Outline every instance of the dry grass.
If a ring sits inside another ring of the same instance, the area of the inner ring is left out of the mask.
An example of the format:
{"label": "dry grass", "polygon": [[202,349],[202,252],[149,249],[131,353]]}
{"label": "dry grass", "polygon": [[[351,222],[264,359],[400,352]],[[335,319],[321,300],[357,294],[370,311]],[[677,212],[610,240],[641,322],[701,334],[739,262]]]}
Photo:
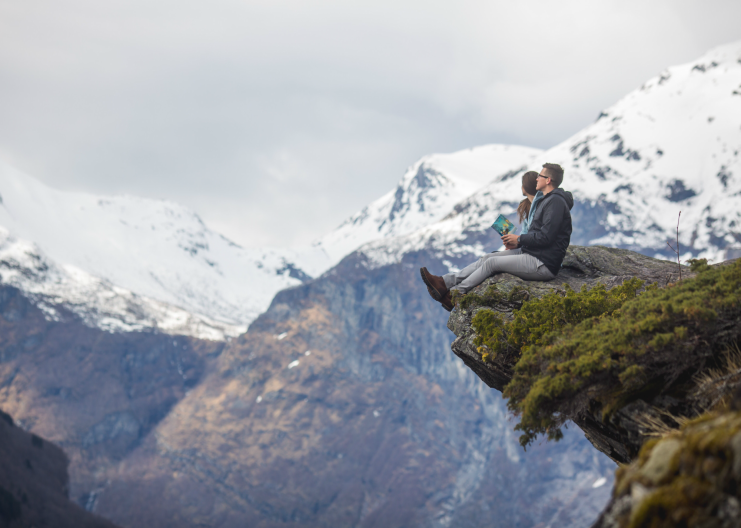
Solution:
{"label": "dry grass", "polygon": [[[635,421],[645,431],[644,436],[660,437],[677,430],[691,420],[691,418],[675,415],[667,411],[653,407],[653,413],[646,413],[637,417]],[[673,422],[674,426],[669,424]]]}
{"label": "dry grass", "polygon": [[705,398],[707,399],[706,410],[724,408],[728,406],[741,379],[741,350],[737,342],[724,351],[721,358],[722,367],[714,369],[709,369],[695,376],[694,380],[697,387],[693,393],[697,397],[704,393]]}
{"label": "dry grass", "polygon": [[741,373],[741,350],[737,342],[726,349],[722,355],[723,367],[716,369],[710,369],[695,376],[694,381],[700,387],[724,381],[740,373]]}
{"label": "dry grass", "polygon": [[[709,404],[704,409],[699,409],[700,413],[727,407],[731,393],[728,389],[728,384],[736,380],[741,374],[741,349],[736,342],[724,351],[721,357],[722,366],[718,368],[705,370],[694,377],[694,381],[697,387],[695,394],[706,393],[709,398]],[[651,411],[641,415],[635,420],[638,425],[645,430],[644,435],[652,437],[661,437],[674,431],[689,422],[692,418],[675,415],[665,410],[653,407]]]}

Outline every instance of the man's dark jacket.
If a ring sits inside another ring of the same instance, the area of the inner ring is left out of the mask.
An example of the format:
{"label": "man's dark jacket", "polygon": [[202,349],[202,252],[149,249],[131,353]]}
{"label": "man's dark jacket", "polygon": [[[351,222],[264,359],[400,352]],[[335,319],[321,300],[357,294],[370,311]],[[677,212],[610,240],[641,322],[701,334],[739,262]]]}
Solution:
{"label": "man's dark jacket", "polygon": [[528,231],[526,234],[520,236],[520,246],[523,252],[534,256],[540,260],[555,276],[559,270],[570,242],[570,236],[572,232],[572,225],[570,211],[574,203],[572,194],[557,188],[546,195],[539,203]]}

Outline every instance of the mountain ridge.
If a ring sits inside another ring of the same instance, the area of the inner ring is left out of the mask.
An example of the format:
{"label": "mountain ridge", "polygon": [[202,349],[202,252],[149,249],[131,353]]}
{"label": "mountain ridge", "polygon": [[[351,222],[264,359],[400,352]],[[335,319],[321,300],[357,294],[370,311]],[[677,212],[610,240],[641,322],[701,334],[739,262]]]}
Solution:
{"label": "mountain ridge", "polygon": [[196,213],[174,203],[130,197],[102,197],[54,190],[0,162],[0,222],[17,238],[31,240],[58,265],[70,265],[135,294],[169,304],[225,327],[232,336],[264,311],[275,293],[320,275],[357,248],[380,265],[400,260],[402,254],[425,247],[435,248],[449,271],[463,265],[466,259],[498,246],[488,229],[491,218],[500,213],[513,217],[521,195],[517,179],[527,168],[538,168],[544,161],[561,163],[567,171],[564,187],[574,192],[574,244],[606,244],[665,258],[674,256],[665,243],[673,239],[678,212],[683,211],[680,234],[683,258],[702,257],[719,260],[741,254],[741,216],[734,204],[741,190],[741,132],[735,124],[741,119],[741,42],[719,47],[687,64],[670,67],[602,112],[597,121],[548,151],[516,146],[488,145],[451,153],[425,156],[410,167],[397,186],[308,247],[244,249],[206,227]]}
{"label": "mountain ridge", "polygon": [[[407,232],[440,218],[458,200],[514,164],[519,167],[540,151],[528,147],[489,145],[455,153],[426,156],[407,171],[394,191],[375,201],[312,245],[298,248],[243,248],[208,228],[195,212],[175,203],[125,196],[103,197],[54,190],[0,162],[0,225],[5,226],[19,244],[30,239],[36,247],[31,252],[60,268],[71,266],[114,286],[151,300],[140,302],[140,308],[149,313],[150,327],[173,328],[170,321],[156,319],[167,311],[163,306],[154,311],[152,304],[165,303],[174,307],[168,312],[186,311],[192,321],[202,321],[192,328],[181,327],[177,332],[205,337],[206,326],[212,328],[210,339],[236,335],[266,309],[273,295],[284,288],[297,285],[323,273],[348,253],[369,240]],[[75,289],[74,272],[65,281],[69,304],[76,306],[93,279],[85,277]],[[125,327],[130,323],[131,313],[109,311],[109,327]],[[33,286],[26,280],[17,284],[32,290],[49,289],[50,284]],[[100,311],[100,303],[90,305],[91,314]],[[56,297],[63,297],[62,290],[56,287]],[[24,259],[16,255],[16,264]],[[25,275],[35,275],[30,268]]]}

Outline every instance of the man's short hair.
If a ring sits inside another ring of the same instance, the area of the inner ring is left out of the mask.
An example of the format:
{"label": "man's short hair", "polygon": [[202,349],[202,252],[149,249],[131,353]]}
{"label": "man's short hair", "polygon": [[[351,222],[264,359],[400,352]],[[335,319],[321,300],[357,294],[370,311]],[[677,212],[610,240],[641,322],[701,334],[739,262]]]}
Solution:
{"label": "man's short hair", "polygon": [[551,163],[543,163],[543,168],[547,169],[552,184],[554,188],[558,188],[563,180],[564,173],[564,169],[560,165]]}

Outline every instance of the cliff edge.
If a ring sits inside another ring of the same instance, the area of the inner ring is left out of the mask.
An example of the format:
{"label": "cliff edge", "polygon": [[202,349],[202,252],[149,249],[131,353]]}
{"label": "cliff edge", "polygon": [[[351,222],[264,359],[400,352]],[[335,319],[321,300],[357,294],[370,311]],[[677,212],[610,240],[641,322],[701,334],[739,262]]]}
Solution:
{"label": "cliff edge", "polygon": [[[683,266],[683,281],[679,283],[679,265],[622,249],[570,246],[558,277],[550,282],[527,282],[508,274],[493,276],[465,297],[458,299],[447,325],[457,337],[451,348],[485,383],[521,403],[533,404],[530,381],[550,394],[537,400],[554,416],[539,429],[536,425],[524,443],[540,432],[557,438],[557,429],[566,419],[578,424],[595,447],[620,464],[631,462],[657,427],[677,428],[679,424],[674,417],[693,418],[710,408],[735,387],[735,381],[698,384],[698,374],[724,365],[724,353],[737,341],[741,328],[733,293],[737,288],[733,276],[725,279],[729,292],[713,293],[709,290],[721,280],[715,276],[723,268],[734,270],[739,267],[737,261],[712,267],[699,263],[693,271]],[[526,326],[538,318],[532,306],[539,306],[549,312],[552,319],[534,330],[542,332],[535,343],[512,334],[534,331]],[[591,331],[600,341],[590,345],[600,353],[596,359],[574,349]],[[571,357],[556,355],[550,362],[543,359],[558,348],[571,347]],[[720,308],[702,304],[720,296],[727,305]],[[622,298],[613,302],[609,296],[620,286]],[[568,385],[570,380],[573,386],[554,388],[553,381]],[[616,337],[612,334],[632,331],[634,335]],[[510,406],[516,415],[527,409]],[[542,352],[533,365],[533,353]],[[572,368],[573,358],[582,365]],[[591,290],[592,298],[583,297]]]}
{"label": "cliff edge", "polygon": [[511,411],[520,418],[521,444],[526,447],[540,434],[559,440],[562,426],[571,419],[595,447],[620,464],[612,503],[600,519],[598,526],[643,526],[662,519],[668,523],[707,519],[737,522],[741,517],[737,493],[721,484],[741,476],[741,424],[737,417],[741,399],[741,352],[737,346],[741,332],[741,261],[730,261],[709,267],[705,261],[693,261],[690,268],[679,265],[620,249],[571,246],[554,282],[527,282],[508,274],[493,276],[467,295],[455,298],[456,308],[450,315],[448,326],[456,335],[451,349],[489,386],[503,392]]}

